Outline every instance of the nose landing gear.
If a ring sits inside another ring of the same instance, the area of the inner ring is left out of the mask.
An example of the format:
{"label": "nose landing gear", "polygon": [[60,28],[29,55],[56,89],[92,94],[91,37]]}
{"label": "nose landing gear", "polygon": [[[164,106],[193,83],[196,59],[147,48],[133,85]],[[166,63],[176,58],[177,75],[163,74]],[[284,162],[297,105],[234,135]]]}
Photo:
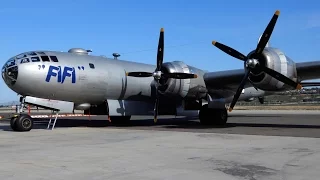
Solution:
{"label": "nose landing gear", "polygon": [[21,105],[17,106],[16,112],[17,114],[12,117],[10,121],[10,125],[13,131],[19,131],[21,132],[26,131],[30,131],[33,127],[34,122],[32,117],[30,115],[22,113],[24,108],[25,102],[25,97],[20,97],[20,104]]}
{"label": "nose landing gear", "polygon": [[12,130],[17,131],[30,131],[33,127],[33,121],[32,117],[28,116],[30,115],[24,114],[19,114],[21,115],[16,115],[12,117],[10,121],[10,125],[12,129]]}

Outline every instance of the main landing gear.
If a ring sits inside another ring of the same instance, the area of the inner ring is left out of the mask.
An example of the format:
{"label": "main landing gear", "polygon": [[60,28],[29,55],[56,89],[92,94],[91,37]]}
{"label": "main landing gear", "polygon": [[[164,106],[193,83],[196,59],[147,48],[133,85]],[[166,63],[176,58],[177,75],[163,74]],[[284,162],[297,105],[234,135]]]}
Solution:
{"label": "main landing gear", "polygon": [[200,123],[204,125],[225,125],[227,121],[228,117],[228,114],[226,108],[220,109],[214,109],[208,108],[208,104],[206,104],[201,107],[199,114]]}
{"label": "main landing gear", "polygon": [[24,114],[19,114],[21,115],[16,115],[12,117],[10,121],[10,125],[12,129],[12,130],[17,131],[30,131],[33,127],[33,121],[32,117],[28,116],[30,115]]}

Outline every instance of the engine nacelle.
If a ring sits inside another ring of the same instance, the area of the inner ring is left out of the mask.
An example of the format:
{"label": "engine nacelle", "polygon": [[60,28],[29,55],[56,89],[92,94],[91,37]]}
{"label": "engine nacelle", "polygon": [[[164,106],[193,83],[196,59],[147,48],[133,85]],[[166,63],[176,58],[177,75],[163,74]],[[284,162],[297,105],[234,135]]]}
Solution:
{"label": "engine nacelle", "polygon": [[252,97],[247,99],[243,100],[246,102],[251,102],[256,99]]}
{"label": "engine nacelle", "polygon": [[[297,80],[296,64],[288,57],[281,51],[279,49],[267,47],[268,48],[265,48],[259,60],[260,65],[265,66],[278,72],[279,72],[289,78],[296,82]],[[292,87],[287,85],[282,82],[263,72],[255,70],[250,73],[249,79],[257,88],[268,91],[278,91],[290,89],[294,89]],[[249,55],[249,57],[253,54],[253,50]]]}
{"label": "engine nacelle", "polygon": [[198,98],[204,96],[207,92],[207,91],[203,77],[203,76],[205,72],[201,70],[191,66],[189,66],[184,63],[180,61],[172,61],[174,62],[169,62],[163,63],[162,67],[162,71],[164,72],[168,72],[172,73],[176,72],[185,73],[192,73],[197,74],[198,77],[193,79],[171,79],[173,78],[164,79],[164,78],[160,80],[161,85],[159,88],[159,92],[164,95],[167,96],[171,96],[185,98]]}
{"label": "engine nacelle", "polygon": [[74,107],[75,110],[88,110],[91,106],[91,104],[87,103],[84,103],[80,104],[75,104]]}

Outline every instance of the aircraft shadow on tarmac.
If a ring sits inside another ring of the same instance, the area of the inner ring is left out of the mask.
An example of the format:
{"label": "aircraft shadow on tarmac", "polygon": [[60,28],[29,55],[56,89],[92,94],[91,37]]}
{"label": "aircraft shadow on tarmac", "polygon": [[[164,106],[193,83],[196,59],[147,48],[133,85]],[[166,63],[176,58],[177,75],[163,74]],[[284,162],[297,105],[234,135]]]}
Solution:
{"label": "aircraft shadow on tarmac", "polygon": [[[231,128],[242,127],[247,127],[270,128],[287,128],[316,129],[320,129],[320,125],[283,124],[267,123],[261,123],[257,122],[253,123],[241,122],[230,122],[225,125],[221,126],[215,126],[201,125],[197,118],[188,118],[182,117],[184,118],[159,118],[157,123],[154,125],[153,119],[133,120],[128,124],[119,124],[115,125],[106,120],[90,120],[76,119],[78,120],[70,119],[58,119],[55,128],[72,127],[105,127],[128,128],[133,128],[138,129],[139,127],[147,130],[149,126],[151,130],[152,129],[212,129]],[[34,122],[34,129],[46,129],[48,123],[48,119],[39,119]],[[12,131],[9,123],[0,125],[0,130],[7,131]],[[265,117],[282,117],[280,116],[262,116]]]}
{"label": "aircraft shadow on tarmac", "polygon": [[[10,124],[1,124],[0,127],[0,132],[1,130],[4,131],[11,131],[15,132],[17,131],[13,131],[10,126]],[[36,124],[33,128],[34,129],[45,129],[46,127],[47,126],[41,125]]]}

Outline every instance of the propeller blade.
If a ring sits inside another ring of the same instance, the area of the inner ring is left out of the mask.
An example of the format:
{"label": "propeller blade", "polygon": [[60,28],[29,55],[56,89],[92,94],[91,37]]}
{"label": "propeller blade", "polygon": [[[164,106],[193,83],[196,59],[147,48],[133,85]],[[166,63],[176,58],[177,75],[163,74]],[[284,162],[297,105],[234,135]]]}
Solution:
{"label": "propeller blade", "polygon": [[298,83],[297,83],[285,76],[278,72],[264,66],[259,67],[266,73],[278,80],[282,82],[295,88],[296,89],[301,89],[302,87],[302,85]]}
{"label": "propeller blade", "polygon": [[161,76],[168,78],[181,79],[186,79],[197,78],[197,75],[196,74],[186,73],[166,73]]}
{"label": "propeller blade", "polygon": [[158,83],[156,86],[156,96],[154,110],[154,123],[157,123],[157,119],[158,111],[159,104],[158,91]]}
{"label": "propeller blade", "polygon": [[212,44],[217,47],[217,48],[230,55],[231,56],[232,56],[243,61],[247,60],[247,57],[241,53],[234,49],[218,42],[214,41],[212,41]]}
{"label": "propeller blade", "polygon": [[258,97],[258,99],[260,103],[260,104],[264,104],[264,97]]}
{"label": "propeller blade", "polygon": [[126,76],[139,77],[149,77],[153,76],[153,73],[147,72],[130,72],[126,73]]}
{"label": "propeller blade", "polygon": [[156,98],[154,110],[154,123],[157,123],[158,107],[159,103],[159,99],[157,98]]}
{"label": "propeller blade", "polygon": [[255,53],[257,55],[261,54],[270,38],[276,23],[279,15],[280,13],[280,12],[278,9],[274,14],[272,18],[269,23],[260,39],[260,40],[256,48]]}
{"label": "propeller blade", "polygon": [[157,71],[160,71],[163,61],[164,51],[164,30],[165,29],[161,28],[160,33],[158,46],[157,59]]}
{"label": "propeller blade", "polygon": [[237,102],[240,95],[243,89],[247,79],[248,79],[249,73],[250,75],[250,70],[247,70],[246,73],[241,82],[231,103],[229,108],[229,112],[231,112],[233,109],[236,103]]}

